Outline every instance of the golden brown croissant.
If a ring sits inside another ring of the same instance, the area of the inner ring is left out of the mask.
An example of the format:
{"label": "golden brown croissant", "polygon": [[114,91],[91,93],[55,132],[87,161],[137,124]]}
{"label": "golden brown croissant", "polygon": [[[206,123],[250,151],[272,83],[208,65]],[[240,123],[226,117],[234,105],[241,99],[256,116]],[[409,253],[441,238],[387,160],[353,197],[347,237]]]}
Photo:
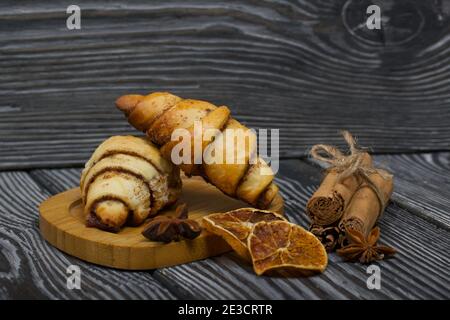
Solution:
{"label": "golden brown croissant", "polygon": [[179,170],[163,158],[157,148],[145,139],[131,136],[114,136],[103,142],[95,151],[90,159],[86,164],[81,176],[80,185],[87,225],[109,231],[116,232],[127,223],[135,226],[140,224],[148,217],[155,214],[165,206],[176,201],[181,191],[181,183]]}
{"label": "golden brown croissant", "polygon": [[[243,125],[230,116],[230,110],[224,106],[218,107],[208,102],[181,98],[166,92],[155,92],[146,96],[138,95],[126,95],[116,99],[116,106],[125,113],[130,123],[137,129],[145,132],[152,142],[161,147],[161,152],[166,159],[170,161],[172,151],[179,141],[171,141],[172,133],[177,129],[183,128],[189,131],[194,142],[196,133],[194,129],[194,122],[200,121],[202,126],[202,139],[207,129],[216,129],[224,135],[227,129],[241,130],[245,136],[245,147],[243,148],[233,138],[231,146],[226,139],[212,138],[202,142],[201,150],[202,154],[201,164],[193,164],[195,159],[193,155],[191,163],[184,163],[179,166],[188,176],[195,175],[200,176],[217,187],[227,195],[235,197],[262,209],[269,207],[278,191],[278,187],[273,181],[274,175],[271,169],[263,159],[256,156],[256,135]],[[236,163],[215,163],[206,158],[209,150],[225,153],[232,146]],[[256,159],[254,162],[249,159]],[[194,149],[191,154],[195,154]]]}

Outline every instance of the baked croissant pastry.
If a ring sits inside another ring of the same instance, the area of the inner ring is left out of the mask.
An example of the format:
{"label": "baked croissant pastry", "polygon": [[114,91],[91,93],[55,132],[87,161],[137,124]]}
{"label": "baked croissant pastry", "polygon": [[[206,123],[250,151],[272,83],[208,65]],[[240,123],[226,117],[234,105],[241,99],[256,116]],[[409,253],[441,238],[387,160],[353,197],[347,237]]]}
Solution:
{"label": "baked croissant pastry", "polygon": [[178,169],[162,157],[158,149],[146,139],[132,136],[114,136],[101,143],[86,164],[81,176],[80,185],[87,226],[117,233],[124,224],[135,226],[139,225],[148,217],[154,215],[164,207],[175,202],[181,192],[181,181]]}
{"label": "baked croissant pastry", "polygon": [[[256,135],[243,125],[230,116],[230,110],[225,106],[218,107],[208,102],[181,98],[166,92],[155,92],[146,96],[138,95],[124,95],[116,100],[116,106],[127,115],[129,123],[139,130],[145,132],[152,142],[159,146],[162,154],[167,160],[171,160],[171,152],[179,141],[171,141],[171,136],[175,129],[187,129],[191,134],[193,142],[196,134],[194,123],[200,121],[202,129],[202,138],[201,153],[204,158],[209,148],[219,152],[225,153],[228,148],[233,147],[237,161],[233,163],[212,163],[207,159],[194,159],[194,143],[192,143],[192,162],[179,165],[187,176],[201,176],[207,181],[214,185],[227,195],[240,199],[256,207],[263,209],[269,207],[278,191],[278,187],[273,181],[274,175],[271,169],[265,161],[256,155]],[[205,129],[217,129],[223,136],[227,129],[241,130],[245,135],[245,148],[238,144],[237,140],[232,140],[233,145],[227,145],[227,140],[214,138],[203,140]],[[249,161],[251,157],[257,161]]]}

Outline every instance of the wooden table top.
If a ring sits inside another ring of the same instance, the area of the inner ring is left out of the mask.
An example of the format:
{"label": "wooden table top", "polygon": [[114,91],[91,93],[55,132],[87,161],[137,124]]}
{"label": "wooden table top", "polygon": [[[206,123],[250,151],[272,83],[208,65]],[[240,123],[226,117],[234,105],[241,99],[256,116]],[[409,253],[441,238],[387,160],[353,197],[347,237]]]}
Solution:
{"label": "wooden table top", "polygon": [[[383,29],[370,32],[360,25],[366,15],[363,1],[199,1],[126,1],[78,1],[82,13],[81,30],[67,30],[66,1],[33,2],[5,0],[0,6],[0,299],[29,298],[86,299],[171,299],[184,298],[227,299],[397,299],[450,298],[450,40],[450,6],[448,1],[381,1]],[[204,99],[231,108],[236,118],[255,128],[279,128],[281,162],[277,182],[286,201],[286,212],[288,219],[307,228],[308,220],[304,212],[306,202],[320,182],[323,170],[305,156],[309,147],[317,143],[343,145],[338,130],[347,129],[357,136],[361,145],[371,147],[377,164],[395,173],[395,188],[392,200],[380,222],[383,243],[397,247],[399,252],[395,258],[379,262],[382,277],[381,290],[367,289],[367,266],[343,262],[336,254],[329,254],[330,264],[323,274],[308,278],[258,277],[232,253],[188,264],[145,272],[121,271],[92,265],[64,254],[46,243],[40,236],[38,226],[38,204],[49,196],[77,186],[81,167],[98,143],[110,135],[135,133],[112,104],[116,97],[129,92],[144,93],[158,90],[171,91],[183,97]],[[82,290],[68,290],[66,285],[68,265],[78,265],[82,273]]]}

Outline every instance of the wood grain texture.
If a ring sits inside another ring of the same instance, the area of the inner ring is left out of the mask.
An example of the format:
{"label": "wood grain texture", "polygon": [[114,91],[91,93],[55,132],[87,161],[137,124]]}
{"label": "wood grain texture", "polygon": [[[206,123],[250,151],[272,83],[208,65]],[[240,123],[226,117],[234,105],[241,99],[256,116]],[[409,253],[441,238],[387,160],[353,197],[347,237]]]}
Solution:
{"label": "wood grain texture", "polygon": [[[126,299],[172,299],[176,297],[157,281],[152,276],[150,272],[134,272],[124,273],[90,264],[64,254],[45,242],[40,235],[38,225],[38,204],[51,195],[49,191],[38,184],[26,172],[5,172],[0,175],[0,299]],[[67,277],[66,268],[71,265],[79,265],[81,272],[81,290],[69,290],[66,285]]]}
{"label": "wood grain texture", "polygon": [[169,90],[182,96],[209,100],[217,104],[229,105],[238,119],[253,127],[280,128],[280,151],[283,156],[300,156],[314,143],[341,143],[336,131],[345,128],[358,135],[362,144],[373,147],[376,152],[392,152],[416,150],[450,150],[450,140],[450,92],[449,88],[450,74],[450,7],[447,1],[393,0],[378,1],[384,18],[382,30],[371,32],[364,27],[366,1],[346,0],[306,1],[159,1],[78,1],[82,11],[82,30],[66,30],[67,1],[17,1],[5,0],[0,5],[0,168],[5,169],[80,165],[97,144],[107,136],[134,132],[119,113],[114,111],[113,102],[116,97],[129,92],[144,93],[157,90]]}
{"label": "wood grain texture", "polygon": [[[359,298],[370,299],[405,298],[409,299],[422,298],[450,298],[448,279],[444,276],[449,273],[448,266],[450,262],[449,251],[450,236],[448,231],[401,208],[395,203],[389,206],[380,225],[382,230],[382,242],[389,245],[395,245],[399,252],[398,257],[379,263],[382,274],[382,290],[368,290],[365,283],[368,276],[365,266],[343,262],[337,255],[331,253],[329,266],[323,275],[306,279],[291,278],[287,279],[255,276],[250,265],[246,265],[233,254],[229,254],[176,267],[156,270],[153,275],[165,286],[185,298],[234,298],[238,299],[261,298],[282,299],[291,298],[310,299],[331,298],[338,299]],[[297,160],[290,160],[281,162],[281,173],[277,179],[285,199],[286,213],[290,220],[304,226],[309,223],[304,212],[306,202],[317,186],[321,178],[320,170]],[[34,170],[31,175],[43,183],[51,185],[56,193],[73,186],[76,182],[79,171],[75,169],[56,169],[54,170]]]}

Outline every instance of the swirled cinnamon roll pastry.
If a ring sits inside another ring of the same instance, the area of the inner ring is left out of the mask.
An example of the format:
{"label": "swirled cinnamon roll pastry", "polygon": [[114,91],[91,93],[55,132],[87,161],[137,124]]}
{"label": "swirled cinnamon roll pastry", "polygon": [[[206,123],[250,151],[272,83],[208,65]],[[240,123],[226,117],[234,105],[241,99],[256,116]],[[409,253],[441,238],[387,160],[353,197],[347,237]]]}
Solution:
{"label": "swirled cinnamon roll pastry", "polygon": [[[202,134],[202,142],[201,149],[202,159],[197,159],[193,157],[191,163],[183,163],[179,166],[187,175],[201,176],[208,182],[214,185],[227,195],[237,198],[261,209],[268,208],[278,192],[278,187],[273,181],[274,175],[269,165],[260,157],[256,153],[256,136],[250,129],[231,117],[229,109],[225,106],[218,107],[206,101],[184,99],[166,92],[156,92],[145,96],[139,95],[124,95],[116,100],[116,105],[127,117],[129,123],[139,130],[145,132],[152,142],[158,146],[166,159],[171,160],[172,151],[179,141],[171,141],[173,131],[180,129],[185,129],[190,132],[193,140],[191,154],[195,154],[194,145],[194,140],[198,134]],[[211,161],[212,154],[225,154],[229,149],[234,150],[235,163],[219,163]],[[239,132],[238,138],[244,136],[245,143],[240,143],[238,139],[230,141],[222,138],[228,131]],[[209,139],[205,137],[204,133],[208,128],[220,132],[219,136]],[[202,132],[198,133],[195,129],[195,123],[201,123]]]}
{"label": "swirled cinnamon roll pastry", "polygon": [[81,176],[80,185],[87,226],[96,227],[103,230],[114,232],[118,232],[123,225],[137,226],[166,206],[175,202],[181,192],[181,181],[178,169],[162,157],[158,149],[150,142],[145,139],[132,136],[114,136],[101,143],[86,164]]}

